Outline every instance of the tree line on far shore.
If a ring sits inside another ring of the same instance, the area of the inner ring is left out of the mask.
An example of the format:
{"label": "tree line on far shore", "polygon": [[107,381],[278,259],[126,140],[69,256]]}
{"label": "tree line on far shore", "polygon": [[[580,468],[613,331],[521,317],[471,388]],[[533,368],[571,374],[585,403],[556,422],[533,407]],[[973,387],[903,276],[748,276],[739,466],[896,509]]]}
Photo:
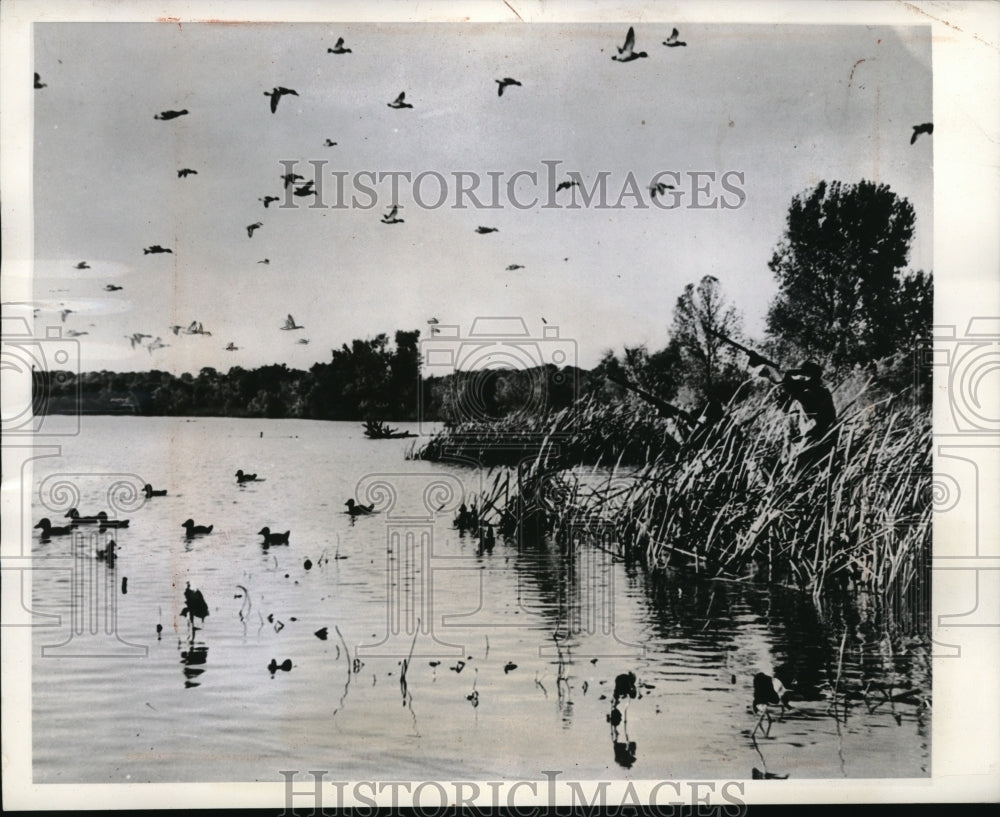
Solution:
{"label": "tree line on far shore", "polygon": [[[742,332],[741,317],[716,276],[706,275],[686,286],[675,304],[666,348],[626,347],[620,355],[609,349],[594,370],[542,365],[534,369],[459,373],[421,378],[420,331],[395,331],[392,343],[385,333],[332,350],[330,361],[304,371],[277,364],[249,370],[236,366],[224,373],[210,367],[177,376],[158,370],[143,372],[34,373],[35,413],[126,413],[130,414],[403,421],[420,419],[449,422],[500,418],[516,412],[557,411],[570,405],[576,397],[600,392],[608,399],[622,399],[622,388],[608,381],[607,375],[625,375],[646,390],[686,408],[697,408],[709,401],[727,402],[747,376],[745,355],[719,338],[719,333],[750,346]],[[914,367],[933,318],[933,275],[906,269],[914,225],[914,208],[884,185],[863,181],[854,185],[822,182],[792,200],[783,234],[769,264],[779,288],[767,314],[767,336],[759,341],[759,351],[789,367],[809,357],[822,365],[828,378],[861,369],[876,377],[887,391],[899,391],[917,382],[919,398],[929,400],[929,381]]]}

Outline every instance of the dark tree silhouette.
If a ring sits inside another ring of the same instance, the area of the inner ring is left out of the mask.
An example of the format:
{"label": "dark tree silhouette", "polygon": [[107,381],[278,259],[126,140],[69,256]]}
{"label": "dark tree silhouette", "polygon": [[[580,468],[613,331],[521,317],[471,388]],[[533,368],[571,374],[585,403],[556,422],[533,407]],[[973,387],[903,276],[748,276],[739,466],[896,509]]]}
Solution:
{"label": "dark tree silhouette", "polygon": [[769,310],[766,329],[786,356],[814,357],[826,367],[842,368],[883,358],[911,344],[916,327],[929,325],[931,283],[929,275],[904,273],[914,226],[914,212],[911,204],[884,185],[864,180],[855,185],[823,182],[791,200],[785,231],[768,265],[776,276],[780,291]]}

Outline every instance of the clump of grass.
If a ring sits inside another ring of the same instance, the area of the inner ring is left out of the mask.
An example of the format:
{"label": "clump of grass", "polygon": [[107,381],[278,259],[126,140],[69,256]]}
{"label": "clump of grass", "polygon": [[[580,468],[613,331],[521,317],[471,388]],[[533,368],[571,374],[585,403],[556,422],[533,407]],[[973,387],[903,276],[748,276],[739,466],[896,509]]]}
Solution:
{"label": "clump of grass", "polygon": [[[695,443],[656,444],[654,438],[670,434],[666,421],[626,405],[600,406],[589,400],[577,407],[581,421],[563,443],[554,440],[566,421],[564,412],[537,423],[538,445],[529,455],[522,451],[516,468],[499,471],[481,503],[485,519],[493,512],[502,532],[526,539],[613,531],[618,552],[652,567],[682,566],[714,576],[744,577],[751,575],[804,589],[820,604],[828,590],[868,591],[915,624],[925,623],[929,612],[929,559],[931,539],[931,425],[929,412],[901,396],[865,403],[865,389],[853,382],[850,395],[838,394],[841,419],[831,432],[831,451],[819,461],[806,465],[790,439],[789,421],[769,392],[761,391],[731,404],[723,416]],[[481,453],[508,428],[477,429],[466,453]],[[445,435],[435,442],[443,450],[461,438]],[[627,439],[631,429],[641,433],[638,445]],[[505,463],[502,455],[487,464]]]}

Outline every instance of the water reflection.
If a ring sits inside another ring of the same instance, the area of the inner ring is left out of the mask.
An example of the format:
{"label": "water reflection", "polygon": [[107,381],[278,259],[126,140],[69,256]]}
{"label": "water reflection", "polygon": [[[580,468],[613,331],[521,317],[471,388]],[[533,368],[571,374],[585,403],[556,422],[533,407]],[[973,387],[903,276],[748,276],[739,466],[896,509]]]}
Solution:
{"label": "water reflection", "polygon": [[[180,649],[181,662],[185,680],[184,684],[185,688],[192,688],[200,685],[200,676],[204,673],[207,660],[208,647],[201,643],[190,642],[185,649]],[[183,647],[180,641],[178,647]]]}

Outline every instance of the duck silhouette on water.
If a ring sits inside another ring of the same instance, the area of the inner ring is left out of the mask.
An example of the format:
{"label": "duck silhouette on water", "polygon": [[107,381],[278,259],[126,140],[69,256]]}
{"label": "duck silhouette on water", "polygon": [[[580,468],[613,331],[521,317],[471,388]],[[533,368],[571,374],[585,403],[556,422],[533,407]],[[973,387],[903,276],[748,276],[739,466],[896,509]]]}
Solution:
{"label": "duck silhouette on water", "polygon": [[126,528],[130,525],[130,520],[126,519],[118,520],[120,519],[109,519],[107,513],[104,511],[100,511],[97,515],[97,520],[102,532],[107,529]]}
{"label": "duck silhouette on water", "polygon": [[42,518],[34,527],[34,529],[40,529],[41,533],[41,539],[47,539],[53,536],[59,536],[70,535],[73,531],[73,526],[53,526],[48,518]]}
{"label": "duck silhouette on water", "polygon": [[68,510],[64,517],[71,520],[70,524],[74,526],[82,524],[97,524],[100,520],[99,515],[88,516],[84,516],[79,513],[78,509],[74,507]]}
{"label": "duck silhouette on water", "polygon": [[143,489],[144,493],[147,498],[156,497],[161,497],[167,495],[167,489],[154,490],[150,484],[146,484]]}
{"label": "duck silhouette on water", "polygon": [[192,538],[193,536],[210,534],[215,526],[213,525],[204,526],[200,525],[196,525],[193,520],[189,518],[182,525],[186,531],[186,538]]}
{"label": "duck silhouette on water", "polygon": [[247,482],[257,481],[257,474],[245,474],[240,468],[235,474],[237,482],[241,484]]}
{"label": "duck silhouette on water", "polygon": [[264,526],[257,534],[264,536],[263,546],[265,547],[285,545],[289,544],[290,530],[283,533],[271,532],[268,526]]}
{"label": "duck silhouette on water", "polygon": [[374,502],[368,506],[357,504],[353,498],[349,498],[345,503],[347,507],[347,512],[352,516],[368,515],[374,513]]}

